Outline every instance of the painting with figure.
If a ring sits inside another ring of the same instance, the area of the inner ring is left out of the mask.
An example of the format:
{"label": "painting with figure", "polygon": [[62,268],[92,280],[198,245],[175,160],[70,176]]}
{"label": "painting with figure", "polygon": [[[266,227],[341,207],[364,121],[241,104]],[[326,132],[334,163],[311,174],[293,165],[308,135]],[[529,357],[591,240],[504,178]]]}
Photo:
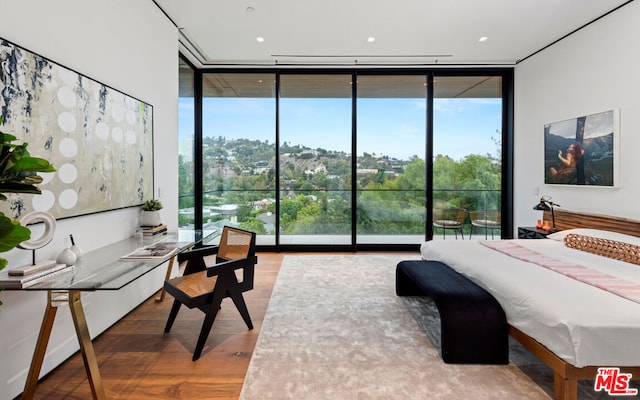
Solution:
{"label": "painting with figure", "polygon": [[44,181],[40,186],[42,195],[9,195],[9,201],[0,203],[0,210],[14,219],[31,210],[46,211],[58,218],[62,218],[139,205],[153,196],[153,111],[152,106],[0,38],[0,115],[3,121],[0,131],[17,136],[17,143],[27,142],[30,155],[45,158],[55,166],[57,172],[42,174]]}
{"label": "painting with figure", "polygon": [[614,187],[617,182],[616,175],[617,174],[615,145],[617,140],[617,116],[614,110],[592,114],[554,123],[546,124],[544,128],[545,184],[585,185]]}

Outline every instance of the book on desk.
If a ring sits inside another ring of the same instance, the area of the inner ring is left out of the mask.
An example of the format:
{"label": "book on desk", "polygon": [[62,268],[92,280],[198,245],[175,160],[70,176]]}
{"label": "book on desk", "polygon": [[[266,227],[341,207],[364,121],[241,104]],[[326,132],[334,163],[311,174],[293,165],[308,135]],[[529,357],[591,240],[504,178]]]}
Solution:
{"label": "book on desk", "polygon": [[164,260],[173,257],[181,248],[178,242],[163,241],[136,249],[132,252],[121,257],[121,260]]}
{"label": "book on desk", "polygon": [[166,224],[160,224],[162,225],[152,226],[146,226],[144,225],[140,226],[140,230],[141,230],[143,235],[146,236],[152,236],[160,234],[165,234],[168,232],[168,228]]}
{"label": "book on desk", "polygon": [[42,282],[64,273],[71,271],[76,267],[72,265],[68,266],[65,264],[59,264],[54,262],[46,267],[37,264],[16,268],[0,275],[0,287],[7,289],[17,289],[26,288]]}

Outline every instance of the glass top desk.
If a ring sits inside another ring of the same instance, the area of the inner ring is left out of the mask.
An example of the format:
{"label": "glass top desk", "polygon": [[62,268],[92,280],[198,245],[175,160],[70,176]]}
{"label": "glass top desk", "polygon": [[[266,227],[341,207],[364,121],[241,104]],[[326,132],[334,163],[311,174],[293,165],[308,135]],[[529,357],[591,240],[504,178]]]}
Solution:
{"label": "glass top desk", "polygon": [[[168,234],[141,238],[129,238],[103,247],[87,253],[76,263],[72,271],[58,275],[27,288],[15,289],[8,288],[4,290],[47,291],[47,305],[22,397],[24,399],[32,399],[38,382],[38,378],[43,362],[58,306],[68,303],[78,339],[87,375],[94,399],[106,399],[96,358],[83,309],[80,295],[82,291],[118,290],[158,267],[168,261],[166,278],[170,277],[176,255],[158,260],[121,260],[121,257],[141,247],[162,241],[176,242],[180,252],[193,246],[208,243],[221,234],[220,230],[180,230]],[[165,296],[163,290],[156,301],[161,301]]]}

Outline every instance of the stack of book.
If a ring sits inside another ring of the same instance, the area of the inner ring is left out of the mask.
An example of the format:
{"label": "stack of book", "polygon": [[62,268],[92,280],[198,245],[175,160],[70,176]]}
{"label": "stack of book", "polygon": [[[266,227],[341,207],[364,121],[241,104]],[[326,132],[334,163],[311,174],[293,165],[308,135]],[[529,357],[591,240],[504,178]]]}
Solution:
{"label": "stack of book", "polygon": [[34,264],[12,269],[0,276],[0,287],[7,289],[18,289],[28,287],[44,281],[60,274],[68,272],[74,268],[74,266],[68,266],[64,264],[59,264],[52,260],[44,260]]}
{"label": "stack of book", "polygon": [[142,231],[144,236],[153,236],[159,234],[163,234],[167,232],[167,225],[165,224],[160,224],[162,225],[152,226],[144,226],[144,225],[140,227]]}

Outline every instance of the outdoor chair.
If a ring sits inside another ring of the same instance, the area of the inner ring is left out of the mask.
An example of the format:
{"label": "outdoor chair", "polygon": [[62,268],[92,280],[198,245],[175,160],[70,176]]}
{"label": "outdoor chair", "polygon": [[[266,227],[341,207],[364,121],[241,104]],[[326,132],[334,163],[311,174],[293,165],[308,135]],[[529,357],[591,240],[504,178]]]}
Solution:
{"label": "outdoor chair", "polygon": [[471,224],[470,239],[473,232],[474,228],[480,228],[484,229],[485,239],[489,238],[488,237],[488,231],[492,231],[491,232],[492,241],[494,238],[494,230],[501,230],[501,212],[496,210],[482,210],[478,211],[470,211],[470,218]]}
{"label": "outdoor chair", "polygon": [[[219,309],[224,298],[230,297],[244,320],[249,330],[254,329],[242,293],[253,289],[254,277],[254,269],[257,259],[255,252],[256,233],[225,226],[218,246],[209,246],[181,253],[179,259],[186,262],[183,275],[172,279],[166,280],[164,284],[164,290],[175,298],[165,328],[165,332],[169,332],[175,320],[181,305],[200,309],[205,315],[192,360],[196,361],[200,356]],[[216,254],[215,265],[207,266],[204,257]],[[237,277],[237,270],[242,270],[241,280]]]}
{"label": "outdoor chair", "polygon": [[433,226],[436,228],[441,228],[443,232],[443,239],[446,239],[446,231],[451,229],[454,233],[457,240],[457,233],[461,233],[461,238],[464,239],[463,228],[467,218],[467,210],[463,209],[435,209],[433,212]]}

